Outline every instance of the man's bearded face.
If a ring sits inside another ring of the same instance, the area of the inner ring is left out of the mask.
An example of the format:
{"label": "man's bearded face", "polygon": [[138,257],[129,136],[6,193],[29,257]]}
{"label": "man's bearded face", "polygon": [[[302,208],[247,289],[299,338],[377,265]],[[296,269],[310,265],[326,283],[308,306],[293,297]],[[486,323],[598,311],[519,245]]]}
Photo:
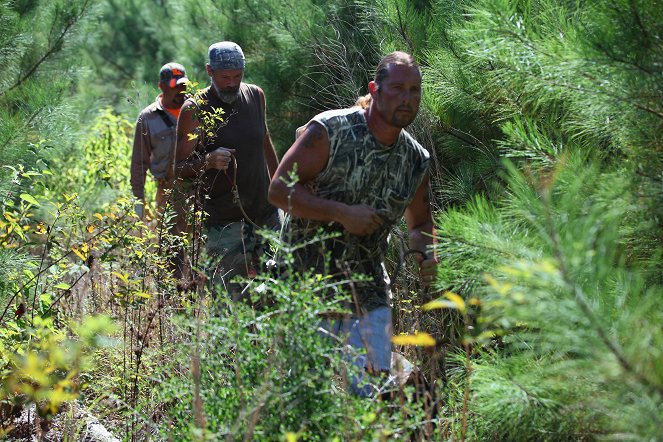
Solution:
{"label": "man's bearded face", "polygon": [[239,96],[239,90],[241,82],[243,78],[244,71],[240,69],[241,70],[214,70],[210,76],[212,85],[216,93],[222,101],[229,104],[234,102]]}

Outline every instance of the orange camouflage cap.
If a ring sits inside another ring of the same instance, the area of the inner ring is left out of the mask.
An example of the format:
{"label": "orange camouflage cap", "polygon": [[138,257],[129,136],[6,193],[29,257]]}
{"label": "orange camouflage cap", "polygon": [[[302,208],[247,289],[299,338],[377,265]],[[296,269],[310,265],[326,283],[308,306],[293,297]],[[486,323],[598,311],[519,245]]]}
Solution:
{"label": "orange camouflage cap", "polygon": [[181,64],[172,62],[166,64],[161,68],[160,73],[160,82],[167,85],[171,88],[173,88],[178,85],[188,82],[190,80],[186,77],[186,73],[184,68]]}

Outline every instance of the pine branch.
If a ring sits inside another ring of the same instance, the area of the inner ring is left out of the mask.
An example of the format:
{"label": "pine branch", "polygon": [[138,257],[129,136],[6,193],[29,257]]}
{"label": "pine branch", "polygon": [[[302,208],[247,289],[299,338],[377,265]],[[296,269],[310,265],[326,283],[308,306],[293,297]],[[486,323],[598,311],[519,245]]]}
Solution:
{"label": "pine branch", "polygon": [[601,341],[609,350],[617,360],[619,364],[626,372],[631,374],[644,386],[654,391],[663,397],[663,386],[655,384],[643,374],[638,371],[628,360],[616,342],[611,339],[607,332],[593,312],[583,292],[580,288],[572,279],[566,266],[566,261],[562,253],[559,237],[553,223],[552,214],[550,208],[550,192],[546,192],[544,205],[545,209],[546,220],[554,255],[559,265],[560,273],[565,284],[568,287],[573,291],[574,299],[597,333]]}
{"label": "pine branch", "polygon": [[636,23],[642,32],[642,34],[646,42],[647,46],[649,46],[651,41],[650,36],[642,20],[640,13],[636,4],[634,0],[630,0],[630,4],[631,10],[635,18]]}
{"label": "pine branch", "polygon": [[401,15],[400,7],[396,2],[396,8],[398,20],[398,29],[399,33],[406,43],[408,47],[410,53],[414,53],[415,51],[414,45],[407,33],[406,25],[405,25]]}
{"label": "pine branch", "polygon": [[73,16],[68,20],[57,39],[48,48],[38,61],[34,63],[32,67],[28,69],[28,71],[16,81],[16,83],[3,91],[0,91],[0,96],[2,96],[21,85],[37,72],[38,68],[52,56],[59,51],[66,36],[73,27],[83,16],[89,4],[89,0],[85,0],[78,14]]}
{"label": "pine branch", "polygon": [[594,45],[598,51],[602,53],[612,61],[615,62],[624,64],[635,67],[637,69],[645,73],[651,75],[655,73],[635,62],[619,57],[609,50],[606,46],[599,42]]}

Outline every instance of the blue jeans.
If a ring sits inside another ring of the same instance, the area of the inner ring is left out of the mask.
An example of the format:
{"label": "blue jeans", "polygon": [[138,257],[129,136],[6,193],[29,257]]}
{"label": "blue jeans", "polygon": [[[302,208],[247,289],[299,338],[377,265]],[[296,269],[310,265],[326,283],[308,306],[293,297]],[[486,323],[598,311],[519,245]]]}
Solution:
{"label": "blue jeans", "polygon": [[350,391],[357,396],[364,397],[371,396],[378,391],[379,387],[373,384],[365,371],[368,367],[373,373],[389,372],[391,367],[391,352],[392,320],[390,307],[379,307],[360,316],[352,315],[342,319],[334,320],[323,320],[319,325],[321,329],[339,339],[354,350],[349,352],[344,356],[347,361],[357,366],[360,370],[359,374],[350,378]]}

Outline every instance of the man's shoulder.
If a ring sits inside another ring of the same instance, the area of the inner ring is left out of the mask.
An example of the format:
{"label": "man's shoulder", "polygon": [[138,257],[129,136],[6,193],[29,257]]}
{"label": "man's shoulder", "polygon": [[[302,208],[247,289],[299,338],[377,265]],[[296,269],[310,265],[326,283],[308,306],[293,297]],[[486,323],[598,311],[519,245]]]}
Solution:
{"label": "man's shoulder", "polygon": [[201,100],[206,102],[209,98],[211,87],[212,86],[208,86],[199,90],[192,95],[187,95],[183,106],[195,104],[196,102]]}
{"label": "man's shoulder", "polygon": [[259,86],[255,84],[242,82],[240,83],[242,87],[246,87],[248,89],[256,91],[261,91],[262,93],[262,88]]}
{"label": "man's shoulder", "polygon": [[320,123],[327,124],[332,124],[342,122],[353,122],[360,121],[361,114],[362,110],[357,107],[352,107],[354,108],[338,109],[325,111],[315,116],[312,120]]}
{"label": "man's shoulder", "polygon": [[337,109],[325,111],[318,114],[316,117],[325,118],[325,119],[341,117],[347,117],[354,114],[358,114],[362,110],[356,106],[351,108]]}
{"label": "man's shoulder", "polygon": [[144,108],[143,108],[139,114],[139,119],[143,119],[155,113],[155,112],[159,111],[159,107],[156,101],[153,101],[153,102]]}
{"label": "man's shoulder", "polygon": [[244,88],[245,92],[243,93],[247,96],[249,100],[254,100],[258,97],[265,95],[263,89],[259,86],[254,84],[241,82],[240,88]]}
{"label": "man's shoulder", "polygon": [[403,141],[407,148],[412,150],[425,161],[429,160],[430,156],[429,152],[408,132],[404,128],[402,131]]}

